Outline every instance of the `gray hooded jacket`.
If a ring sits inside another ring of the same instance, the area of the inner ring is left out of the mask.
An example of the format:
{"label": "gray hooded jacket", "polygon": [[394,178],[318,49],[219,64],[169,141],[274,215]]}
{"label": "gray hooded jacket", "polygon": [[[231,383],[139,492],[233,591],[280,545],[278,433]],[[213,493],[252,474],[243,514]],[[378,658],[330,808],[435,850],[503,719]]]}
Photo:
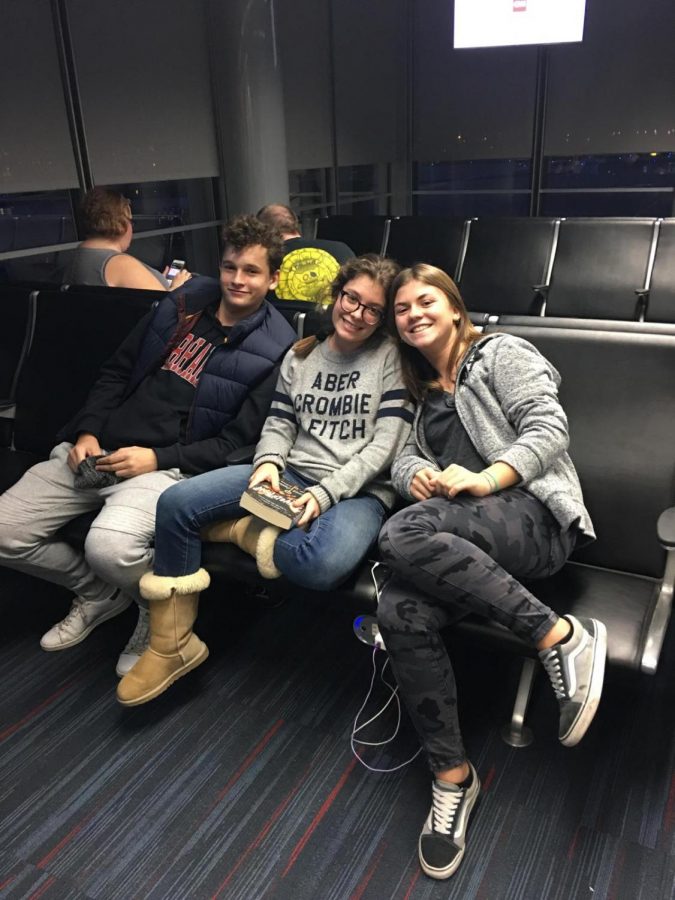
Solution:
{"label": "gray hooded jacket", "polygon": [[[576,524],[586,539],[591,540],[595,535],[590,517],[584,505],[579,479],[567,451],[569,440],[567,419],[558,399],[559,373],[532,344],[518,337],[505,334],[493,334],[478,340],[465,356],[458,371],[455,395],[457,414],[479,454],[490,464],[500,461],[506,463],[519,473],[522,485],[547,507],[564,530]],[[395,488],[406,499],[413,500],[410,489],[414,475],[422,467],[439,468],[423,432],[421,404],[417,410],[410,439],[392,466],[392,480]]]}

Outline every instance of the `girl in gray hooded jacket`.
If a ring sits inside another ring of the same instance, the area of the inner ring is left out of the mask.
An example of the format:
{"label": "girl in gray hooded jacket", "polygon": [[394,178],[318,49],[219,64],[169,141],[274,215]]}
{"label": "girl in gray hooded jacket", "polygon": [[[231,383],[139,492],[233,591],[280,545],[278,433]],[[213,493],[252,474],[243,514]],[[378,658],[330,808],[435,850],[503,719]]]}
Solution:
{"label": "girl in gray hooded jacket", "polygon": [[579,742],[593,719],[601,693],[606,652],[606,630],[598,620],[559,616],[530,593],[517,579],[545,577],[560,569],[577,544],[595,537],[575,470],[568,453],[567,419],[556,395],[560,379],[554,367],[527,341],[504,334],[484,336],[472,325],[456,285],[443,271],[423,263],[402,271],[391,286],[390,318],[401,345],[404,379],[418,406],[410,440],[392,467],[393,483],[401,495],[413,503],[387,521],[380,535],[380,546],[388,574],[379,596],[378,623],[401,692],[433,771],[432,805],[418,842],[421,869],[432,878],[445,879],[456,871],[464,854],[467,822],[480,790],[479,776],[466,757],[458,721],[456,687],[452,667],[438,630],[472,612],[495,620],[537,648],[560,705],[560,741],[569,747]]}

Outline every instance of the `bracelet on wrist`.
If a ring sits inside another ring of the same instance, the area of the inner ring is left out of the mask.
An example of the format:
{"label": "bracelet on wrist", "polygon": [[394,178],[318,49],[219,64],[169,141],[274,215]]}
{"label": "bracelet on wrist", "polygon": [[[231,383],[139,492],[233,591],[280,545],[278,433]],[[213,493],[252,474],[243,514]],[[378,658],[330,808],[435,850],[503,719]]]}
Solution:
{"label": "bracelet on wrist", "polygon": [[490,486],[491,493],[499,491],[500,487],[498,482],[496,478],[492,474],[486,470],[483,470],[481,474],[485,476]]}

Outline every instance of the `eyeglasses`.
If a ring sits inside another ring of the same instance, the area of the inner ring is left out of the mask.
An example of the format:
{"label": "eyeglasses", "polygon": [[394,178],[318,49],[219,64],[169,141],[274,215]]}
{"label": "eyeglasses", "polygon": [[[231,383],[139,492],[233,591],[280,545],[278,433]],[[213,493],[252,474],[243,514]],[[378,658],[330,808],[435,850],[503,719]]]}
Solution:
{"label": "eyeglasses", "polygon": [[360,307],[363,310],[362,315],[363,321],[369,325],[379,325],[383,318],[384,312],[381,308],[364,304],[357,295],[343,289],[339,295],[341,306],[347,312],[352,313],[356,312]]}

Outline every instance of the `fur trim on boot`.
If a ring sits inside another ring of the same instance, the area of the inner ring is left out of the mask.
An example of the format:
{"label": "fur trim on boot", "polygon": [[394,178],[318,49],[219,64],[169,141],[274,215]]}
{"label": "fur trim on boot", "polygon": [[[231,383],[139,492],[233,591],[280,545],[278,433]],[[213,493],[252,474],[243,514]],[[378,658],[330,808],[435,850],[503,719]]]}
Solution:
{"label": "fur trim on boot", "polygon": [[140,579],[139,586],[141,596],[149,601],[168,599],[174,591],[179,596],[200,592],[208,587],[210,583],[209,573],[205,569],[201,568],[194,573],[182,576],[158,576],[149,571]]}
{"label": "fur trim on boot", "polygon": [[257,566],[260,575],[267,579],[275,579],[280,577],[282,573],[275,565],[273,558],[275,542],[282,529],[273,525],[267,525],[261,529],[258,540],[255,554]]}
{"label": "fur trim on boot", "polygon": [[208,542],[237,543],[234,536],[235,527],[243,519],[232,519],[212,523],[201,528],[201,540]]}
{"label": "fur trim on boot", "polygon": [[130,671],[120,681],[117,688],[117,700],[125,706],[134,706],[148,702],[167,689],[171,684],[206,660],[209,654],[207,646],[192,630],[197,615],[199,593],[178,594],[173,587],[169,596],[150,601],[150,645]]}
{"label": "fur trim on boot", "polygon": [[233,543],[249,555],[255,557],[259,534],[266,524],[260,519],[250,514],[241,518],[214,523],[202,529],[201,533],[204,540],[215,542]]}
{"label": "fur trim on boot", "polygon": [[201,532],[203,540],[218,542],[233,543],[249,555],[255,558],[259,572],[265,579],[276,579],[282,574],[273,561],[274,544],[281,529],[267,523],[263,520],[253,515],[248,515],[241,518],[214,523],[203,528]]}

